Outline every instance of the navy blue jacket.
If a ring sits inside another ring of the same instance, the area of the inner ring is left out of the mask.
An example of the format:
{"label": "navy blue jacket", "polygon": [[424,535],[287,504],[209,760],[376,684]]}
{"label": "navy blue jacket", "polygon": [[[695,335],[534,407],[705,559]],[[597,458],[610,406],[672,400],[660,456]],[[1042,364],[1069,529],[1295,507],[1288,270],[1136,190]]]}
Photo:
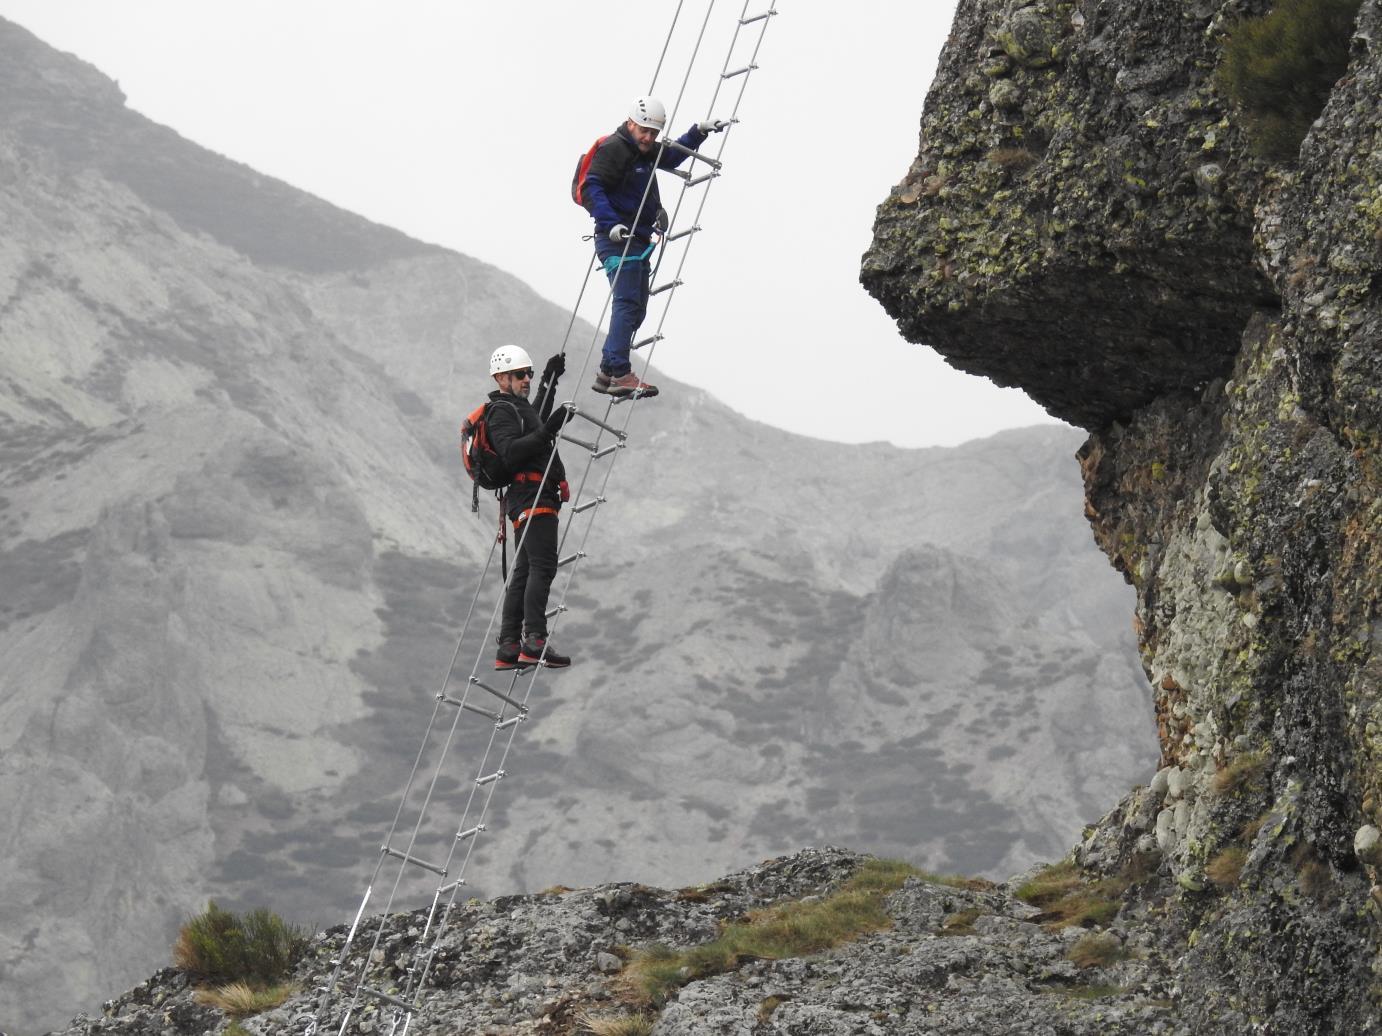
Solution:
{"label": "navy blue jacket", "polygon": [[[654,231],[654,223],[661,205],[653,164],[660,148],[656,145],[646,154],[640,152],[625,123],[603,140],[592,158],[582,191],[586,206],[594,218],[597,242],[608,242],[608,231],[618,223],[630,227],[638,238],[650,241]],[[656,168],[674,169],[690,157],[680,151],[669,147],[662,150]],[[693,126],[677,140],[684,146],[695,150],[707,137]],[[653,181],[636,227],[633,220],[651,177]]]}

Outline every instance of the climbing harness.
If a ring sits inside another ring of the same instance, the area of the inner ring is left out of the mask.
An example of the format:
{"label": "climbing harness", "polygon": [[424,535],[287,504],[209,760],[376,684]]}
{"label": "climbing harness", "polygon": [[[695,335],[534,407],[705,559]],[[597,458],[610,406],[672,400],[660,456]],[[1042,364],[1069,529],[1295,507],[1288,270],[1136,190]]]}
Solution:
{"label": "climbing harness", "polygon": [[609,256],[602,262],[602,267],[607,275],[619,269],[625,264],[645,261],[654,251],[656,243],[650,242],[644,251],[636,256]]}
{"label": "climbing harness", "polygon": [[[424,1009],[427,985],[489,813],[495,791],[503,777],[518,726],[528,718],[530,698],[548,648],[544,642],[539,664],[504,672],[510,683],[479,675],[492,649],[491,638],[510,577],[504,554],[505,576],[469,676],[458,696],[452,692],[453,677],[493,563],[495,550],[504,543],[502,503],[499,534],[479,577],[419,749],[358,908],[321,991],[306,1036],[329,1032],[344,1036],[356,1014],[369,1004],[388,1015],[387,1026],[374,1022],[374,1031],[389,1036],[405,1036],[415,1016]],[[724,151],[771,18],[778,13],[775,0],[762,12],[749,16],[747,0],[734,22],[732,37],[707,110],[713,115],[723,87],[737,80],[738,92],[714,157],[668,139],[659,140],[657,160],[668,147],[690,157],[690,168],[667,170],[683,182],[651,273],[650,298],[663,297],[663,308],[653,333],[631,344],[648,365],[659,341],[695,235],[699,234],[709,187],[722,173]],[[614,425],[611,407],[622,402],[636,402],[642,392],[610,398],[603,418],[567,402],[560,404],[589,428],[589,441],[561,430],[559,438],[586,451],[587,461],[573,491],[563,483],[562,500],[575,499],[559,536],[557,569],[567,573],[559,602],[545,613],[553,621],[567,610],[566,601],[612,475],[614,458],[627,446],[634,406],[626,408],[622,425]],[[467,715],[485,720],[490,730],[454,832],[442,841],[423,833],[429,809],[439,796],[444,762]],[[381,941],[406,875],[420,871],[440,877],[422,926],[391,979],[370,978],[382,957]],[[667,126],[673,126],[712,19],[717,0],[708,0]],[[565,354],[597,261],[592,255],[562,342],[560,353]],[[614,293],[611,283],[582,364],[581,377],[589,367]],[[654,92],[686,0],[679,0],[648,92]],[[685,241],[672,279],[657,284],[670,244]],[[691,191],[704,185],[690,226],[677,231],[678,217]],[[528,514],[557,513],[555,508],[533,507],[513,522],[519,550],[529,530]],[[647,261],[655,247],[650,244],[643,254],[630,256],[631,234],[616,262]],[[581,515],[588,515],[576,549],[562,555]],[[376,917],[365,920],[377,888],[388,891]],[[747,62],[730,67],[739,55],[741,36],[753,45]],[[656,172],[645,189],[632,225],[642,216]],[[538,494],[549,477],[555,449],[538,483]],[[445,853],[439,862],[422,854],[433,847]],[[393,878],[388,883],[384,868],[393,864]],[[609,458],[601,473],[595,467]]]}

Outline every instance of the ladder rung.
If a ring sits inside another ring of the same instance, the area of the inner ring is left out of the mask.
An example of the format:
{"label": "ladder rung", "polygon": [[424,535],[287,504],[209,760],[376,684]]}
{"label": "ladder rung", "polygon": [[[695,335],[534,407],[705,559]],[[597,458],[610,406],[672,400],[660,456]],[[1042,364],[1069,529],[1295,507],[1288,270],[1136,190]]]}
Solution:
{"label": "ladder rung", "polygon": [[687,189],[713,179],[719,177],[722,173],[712,170],[711,172],[689,179],[686,184]]}
{"label": "ladder rung", "polygon": [[627,438],[627,433],[610,425],[586,412],[579,410],[573,410],[574,414],[616,436],[622,441]]}
{"label": "ladder rung", "polygon": [[562,431],[559,436],[566,441],[579,446],[590,451],[594,451],[598,448],[596,444],[577,438]]}
{"label": "ladder rung", "polygon": [[587,557],[584,551],[578,551],[559,561],[557,567],[560,568],[572,563],[580,558]]}
{"label": "ladder rung", "polygon": [[598,506],[607,500],[602,496],[598,496],[586,502],[575,505],[572,509],[572,514],[578,514]]}
{"label": "ladder rung", "polygon": [[666,237],[666,241],[670,243],[698,232],[702,229],[699,225],[695,225],[685,230],[679,231]]}
{"label": "ladder rung", "polygon": [[527,715],[520,713],[519,714],[497,723],[496,730],[503,730],[515,725],[525,720]]}
{"label": "ladder rung", "polygon": [[479,833],[487,829],[485,824],[479,824],[471,828],[460,832],[456,836],[456,841],[461,841],[466,839],[475,837]]}
{"label": "ladder rung", "polygon": [[621,442],[610,445],[598,451],[593,454],[593,459],[601,459],[620,449],[625,448],[625,444]]}
{"label": "ladder rung", "polygon": [[664,335],[660,333],[656,333],[632,344],[631,348],[635,350],[639,349],[646,345],[653,344],[664,339]]}
{"label": "ladder rung", "polygon": [[462,878],[450,883],[440,886],[435,894],[439,897],[447,893],[464,886],[468,883]]}
{"label": "ladder rung", "polygon": [[656,295],[671,290],[685,283],[679,279],[674,280],[650,290],[649,295]]}
{"label": "ladder rung", "polygon": [[496,721],[500,719],[499,714],[485,708],[447,696],[440,693],[437,697],[439,701],[485,717]]}
{"label": "ladder rung", "polygon": [[385,845],[381,847],[381,851],[384,855],[399,859],[406,863],[413,864],[444,877],[448,874],[446,869],[426,862]]}
{"label": "ladder rung", "polygon": [[727,80],[746,73],[759,67],[755,64],[750,64],[732,72],[722,73],[722,79]]}
{"label": "ladder rung", "polygon": [[506,771],[501,769],[489,775],[476,779],[475,784],[483,786],[493,783],[501,779],[506,775]]}
{"label": "ladder rung", "polygon": [[746,18],[741,18],[739,22],[740,26],[751,24],[755,22],[763,20],[771,16],[775,16],[779,13],[774,9],[770,9],[757,15]]}
{"label": "ladder rung", "polygon": [[413,1005],[406,1001],[368,986],[361,984],[356,988],[359,992],[396,1006],[406,1011],[411,1015],[414,1009]]}
{"label": "ladder rung", "polygon": [[674,140],[666,140],[665,147],[675,150],[683,154],[702,161],[706,163],[716,170],[722,168],[722,162],[702,154],[696,150],[685,146]]}
{"label": "ladder rung", "polygon": [[470,676],[470,682],[500,699],[522,712],[527,712],[527,707],[515,698],[486,684],[474,676]]}
{"label": "ladder rung", "polygon": [[561,613],[565,612],[568,608],[563,604],[559,604],[545,613],[545,618],[550,619]]}

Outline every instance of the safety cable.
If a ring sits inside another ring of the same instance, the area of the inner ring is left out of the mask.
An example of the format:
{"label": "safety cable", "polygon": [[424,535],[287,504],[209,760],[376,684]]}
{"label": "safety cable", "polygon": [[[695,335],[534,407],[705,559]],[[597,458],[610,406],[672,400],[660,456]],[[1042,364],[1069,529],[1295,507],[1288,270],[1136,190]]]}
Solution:
{"label": "safety cable", "polygon": [[[394,1018],[389,1033],[397,1032],[400,1020],[405,1034],[413,1016],[420,1006],[420,998],[460,888],[465,885],[464,875],[481,833],[486,829],[484,821],[497,786],[504,775],[504,766],[515,737],[517,726],[528,715],[527,703],[542,667],[534,666],[521,697],[514,696],[521,672],[515,670],[507,692],[486,685],[478,676],[495,620],[502,606],[504,593],[512,576],[506,578],[480,647],[480,652],[464,692],[458,700],[446,694],[455,673],[455,667],[470,627],[498,545],[498,540],[492,545],[469,607],[430,720],[392,823],[358,910],[336,960],[334,969],[320,999],[316,1014],[306,1032],[315,1033],[341,980],[346,963],[374,889],[387,858],[399,859],[398,872],[383,910],[370,949],[362,955],[355,986],[341,1020],[339,1032],[343,1035],[362,994],[392,1005]],[[462,715],[466,712],[482,714],[494,721],[478,772],[467,799],[460,825],[444,865],[436,866],[417,859],[414,854],[427,812],[442,773],[442,765],[455,739]],[[413,963],[406,969],[403,989],[390,993],[365,987],[364,980],[384,932],[384,927],[402,882],[405,869],[412,864],[440,874],[444,879],[449,877],[457,846],[462,841],[469,842],[456,879],[441,885],[435,893],[424,930],[414,943],[416,950]],[[572,404],[562,404],[597,427],[595,444],[580,442],[563,433],[560,437],[589,448],[589,457],[577,489],[572,495],[572,516],[563,526],[558,545],[558,558],[571,532],[572,518],[586,510],[592,510],[604,503],[604,493],[612,473],[613,461],[607,468],[598,494],[590,498],[585,497],[585,488],[590,479],[595,460],[614,453],[623,447],[639,396],[636,392],[629,404],[622,429],[617,429],[609,423],[613,406],[622,400],[610,400],[606,407],[603,421],[576,409]],[[707,118],[712,114],[722,86],[730,78],[743,74],[739,93],[713,165],[715,177],[719,175],[719,162],[723,154],[752,70],[757,68],[756,59],[770,16],[776,15],[775,0],[771,0],[768,11],[753,18],[746,18],[749,0],[745,0],[743,11],[737,20],[720,77],[716,83]],[[438,719],[444,706],[452,708],[454,713],[450,729],[445,736],[432,778],[427,788],[405,851],[393,849],[392,842],[407,807],[410,794],[418,782],[418,775],[435,731],[439,728]],[[748,66],[733,74],[727,74],[743,26],[762,20],[763,23]],[[559,562],[559,568],[569,565],[571,569],[563,589],[561,602],[546,614],[555,621],[566,610],[565,601],[571,589],[580,560],[585,557],[584,548],[594,524],[593,514],[586,527],[578,552]],[[668,122],[671,126],[683,98],[715,5],[715,0],[710,1]],[[687,240],[672,284],[647,355],[649,363],[665,322],[681,271],[684,267],[694,232],[687,232]],[[565,353],[567,344],[596,263],[592,256],[562,342],[561,353]],[[667,142],[664,138],[660,143],[651,174],[634,219],[635,228],[642,215]],[[683,6],[679,0],[652,82],[655,87]],[[477,685],[501,703],[488,709],[469,703],[470,690]],[[614,285],[612,281],[596,327],[596,331],[581,368],[582,377],[590,361],[598,335],[598,327],[609,307],[614,293]],[[466,826],[481,788],[486,788],[475,825]],[[692,178],[686,176],[676,202],[675,211],[679,214]],[[500,739],[503,744],[496,769],[489,770],[488,758]],[[556,454],[555,448],[549,457],[538,492],[545,486]],[[707,183],[695,215],[698,221],[704,208],[711,183]],[[650,277],[654,277],[666,255],[666,238]],[[525,521],[515,550],[521,549],[529,527]],[[607,447],[599,447],[606,432],[618,441]],[[620,257],[621,262],[626,258],[632,242],[631,234]],[[548,403],[555,403],[555,385],[550,385]],[[506,739],[499,738],[500,731],[509,732]],[[693,169],[697,160],[693,155],[690,160]]]}

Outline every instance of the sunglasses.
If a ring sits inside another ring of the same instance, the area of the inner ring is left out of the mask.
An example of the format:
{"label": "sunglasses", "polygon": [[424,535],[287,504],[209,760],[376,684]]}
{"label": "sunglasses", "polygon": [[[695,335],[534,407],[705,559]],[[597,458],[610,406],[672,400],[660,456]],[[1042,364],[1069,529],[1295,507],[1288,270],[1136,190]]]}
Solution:
{"label": "sunglasses", "polygon": [[511,376],[517,379],[532,379],[534,372],[532,368],[527,369],[514,371],[509,372]]}

